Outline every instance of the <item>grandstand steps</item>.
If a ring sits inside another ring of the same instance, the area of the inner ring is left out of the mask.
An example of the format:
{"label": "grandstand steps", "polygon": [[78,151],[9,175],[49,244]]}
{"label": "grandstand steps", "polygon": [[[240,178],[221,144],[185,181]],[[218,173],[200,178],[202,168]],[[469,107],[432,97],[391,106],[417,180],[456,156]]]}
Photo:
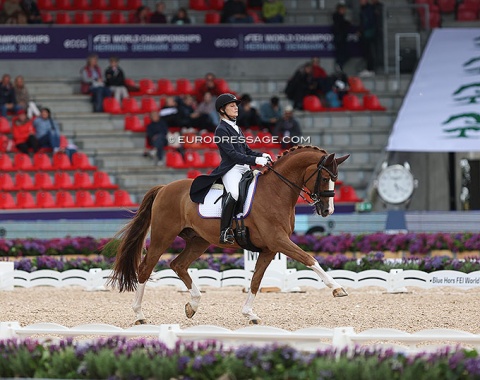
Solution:
{"label": "grandstand steps", "polygon": [[47,107],[51,109],[51,110],[60,109],[64,112],[69,112],[88,113],[92,111],[92,104],[89,97],[84,95],[62,95],[64,96],[56,95],[58,96],[42,97],[35,97],[38,103],[43,107]]}

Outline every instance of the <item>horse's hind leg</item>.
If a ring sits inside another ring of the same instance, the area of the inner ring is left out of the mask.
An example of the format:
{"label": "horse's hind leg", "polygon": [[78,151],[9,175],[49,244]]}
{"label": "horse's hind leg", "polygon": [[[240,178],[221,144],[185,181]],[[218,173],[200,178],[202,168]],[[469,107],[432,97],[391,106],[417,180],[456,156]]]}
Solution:
{"label": "horse's hind leg", "polygon": [[186,286],[191,296],[191,300],[185,306],[185,313],[188,318],[192,318],[198,309],[199,302],[201,297],[200,291],[195,285],[188,272],[188,269],[191,263],[197,259],[203,254],[210,244],[209,242],[200,237],[195,235],[191,237],[184,236],[182,232],[180,236],[184,237],[186,241],[186,245],[184,249],[170,264],[171,269],[176,273]]}
{"label": "horse's hind leg", "polygon": [[247,299],[242,309],[242,314],[248,318],[250,324],[259,324],[260,319],[253,311],[253,303],[260,286],[261,281],[268,266],[275,256],[277,252],[261,252],[257,260],[251,282],[250,289],[249,288]]}

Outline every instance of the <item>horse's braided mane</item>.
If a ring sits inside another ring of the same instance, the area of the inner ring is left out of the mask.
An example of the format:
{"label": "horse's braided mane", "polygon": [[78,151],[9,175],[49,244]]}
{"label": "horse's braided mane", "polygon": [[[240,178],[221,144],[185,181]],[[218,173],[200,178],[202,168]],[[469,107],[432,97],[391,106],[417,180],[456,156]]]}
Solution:
{"label": "horse's braided mane", "polygon": [[[277,155],[276,160],[270,166],[274,167],[278,160],[286,156],[290,153],[295,152],[301,149],[311,149],[321,151],[325,151],[316,146],[308,145],[297,145],[285,150]],[[268,168],[264,168],[262,171],[263,175],[264,174],[268,171]]]}

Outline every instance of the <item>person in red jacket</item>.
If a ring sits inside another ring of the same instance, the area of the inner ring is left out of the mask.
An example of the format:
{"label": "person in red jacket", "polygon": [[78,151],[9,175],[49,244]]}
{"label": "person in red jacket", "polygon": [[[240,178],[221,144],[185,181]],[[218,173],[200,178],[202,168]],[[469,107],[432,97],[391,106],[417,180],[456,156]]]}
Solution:
{"label": "person in red jacket", "polygon": [[19,110],[18,113],[18,117],[14,120],[13,125],[13,136],[14,142],[18,150],[23,153],[28,154],[31,148],[35,154],[39,149],[39,144],[38,140],[35,135],[35,130],[31,120],[27,118],[25,110]]}

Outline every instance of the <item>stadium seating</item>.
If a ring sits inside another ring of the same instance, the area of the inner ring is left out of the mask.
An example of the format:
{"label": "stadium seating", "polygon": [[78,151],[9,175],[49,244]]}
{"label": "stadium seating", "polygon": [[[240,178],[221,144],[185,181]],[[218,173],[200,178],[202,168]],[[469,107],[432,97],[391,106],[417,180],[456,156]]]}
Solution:
{"label": "stadium seating", "polygon": [[67,154],[62,152],[58,152],[53,155],[53,168],[56,170],[71,170],[72,168],[71,162]]}
{"label": "stadium seating", "polygon": [[36,170],[51,170],[53,169],[52,162],[49,156],[45,153],[42,153],[38,152],[34,154],[33,159],[33,168]]}
{"label": "stadium seating", "polygon": [[93,0],[91,4],[92,4],[92,8],[95,10],[107,10],[109,9],[109,5],[107,1],[108,0]]}
{"label": "stadium seating", "polygon": [[112,24],[126,24],[127,22],[127,20],[122,12],[118,11],[112,11],[110,14],[109,19],[109,23]]}
{"label": "stadium seating", "polygon": [[207,24],[220,24],[221,20],[221,14],[217,12],[206,12],[204,16],[204,23]]}
{"label": "stadium seating", "polygon": [[55,172],[54,177],[54,189],[59,190],[69,190],[74,188],[74,186],[71,178],[69,173],[67,172],[57,171],[59,172]]}
{"label": "stadium seating", "polygon": [[124,1],[125,0],[109,0],[109,9],[114,10],[124,10],[126,9],[126,5]]}
{"label": "stadium seating", "polygon": [[167,167],[178,168],[183,168],[185,167],[183,158],[181,154],[179,152],[175,151],[167,151],[166,154],[166,165]]}
{"label": "stadium seating", "polygon": [[0,209],[14,209],[17,207],[16,204],[15,200],[12,194],[8,192],[0,192]]}
{"label": "stadium seating", "polygon": [[363,96],[363,105],[365,109],[375,111],[384,111],[386,108],[382,106],[377,96],[373,94],[367,94]]}
{"label": "stadium seating", "polygon": [[189,9],[197,11],[205,11],[209,9],[209,5],[207,4],[207,0],[189,0]]}
{"label": "stadium seating", "polygon": [[153,97],[148,96],[144,96],[141,100],[141,112],[144,113],[148,113],[153,111],[157,111],[159,109],[159,105],[158,105]]}
{"label": "stadium seating", "polygon": [[216,167],[220,164],[221,158],[218,152],[219,151],[209,150],[211,151],[206,151],[204,154],[204,167]]}
{"label": "stadium seating", "polygon": [[83,11],[76,11],[74,15],[74,23],[77,24],[90,24],[91,21],[88,13]]}
{"label": "stadium seating", "polygon": [[74,173],[73,184],[73,188],[77,190],[84,189],[90,189],[94,188],[94,186],[91,179],[89,174],[87,172],[83,172],[79,171]]}
{"label": "stadium seating", "polygon": [[57,207],[62,208],[71,208],[75,207],[75,201],[71,193],[67,191],[58,191],[55,196],[55,203]]}
{"label": "stadium seating", "polygon": [[451,13],[455,12],[456,4],[456,0],[436,0],[436,3],[441,13]]}
{"label": "stadium seating", "polygon": [[223,0],[208,0],[209,9],[212,10],[220,11],[223,10],[224,5],[225,1]]}
{"label": "stadium seating", "polygon": [[202,174],[198,169],[192,169],[188,170],[187,174],[187,178],[189,178],[193,179]]}
{"label": "stadium seating", "polygon": [[11,132],[11,126],[7,118],[3,117],[0,117],[0,133],[5,134],[10,134]]}
{"label": "stadium seating", "polygon": [[469,4],[460,4],[457,11],[456,16],[457,21],[474,21],[478,20],[478,10],[473,7],[468,5]]}
{"label": "stadium seating", "polygon": [[348,78],[348,82],[350,90],[348,91],[355,93],[367,93],[370,91],[369,90],[365,88],[361,78],[353,76],[352,76]]}
{"label": "stadium seating", "polygon": [[108,173],[101,171],[97,171],[93,173],[93,187],[99,189],[117,189],[120,187],[117,185],[112,183],[108,174]]}
{"label": "stadium seating", "polygon": [[34,174],[34,190],[52,190],[56,187],[55,186],[50,175],[46,172],[38,172]]}
{"label": "stadium seating", "polygon": [[122,99],[122,112],[127,113],[141,113],[142,111],[138,102],[136,98],[126,98]]}
{"label": "stadium seating", "polygon": [[17,172],[15,175],[15,186],[14,190],[21,190],[30,191],[34,190],[35,187],[32,178],[28,173],[24,172]]}
{"label": "stadium seating", "polygon": [[5,171],[10,171],[14,170],[13,163],[9,155],[5,153],[0,153],[0,170]]}
{"label": "stadium seating", "polygon": [[200,168],[204,166],[203,161],[198,151],[187,151],[184,156],[184,166],[188,168]]}
{"label": "stadium seating", "polygon": [[103,99],[103,106],[104,112],[114,114],[119,114],[123,112],[119,102],[118,101],[118,100],[112,97],[108,97]]}
{"label": "stadium seating", "polygon": [[93,207],[94,205],[94,200],[91,193],[89,191],[85,190],[77,190],[75,194],[75,207],[82,207],[80,208],[89,207]]}
{"label": "stadium seating", "polygon": [[140,118],[136,115],[126,115],[124,119],[124,129],[128,131],[136,132],[140,132],[144,133],[146,130],[145,125],[141,123]]}
{"label": "stadium seating", "polygon": [[139,84],[140,92],[143,94],[150,95],[155,93],[155,85],[152,79],[144,78],[139,80]]}
{"label": "stadium seating", "polygon": [[89,0],[73,0],[73,3],[72,8],[76,10],[78,10],[87,11],[91,9],[90,2]]}
{"label": "stadium seating", "polygon": [[73,21],[69,13],[68,12],[60,11],[56,13],[55,19],[55,23],[58,24],[64,25],[65,24],[73,24]]}
{"label": "stadium seating", "polygon": [[313,95],[309,95],[303,98],[303,108],[305,111],[316,112],[322,111],[325,109],[324,108],[320,100],[317,96]]}
{"label": "stadium seating", "polygon": [[46,24],[50,24],[54,22],[53,15],[49,12],[43,11],[41,14],[42,23]]}
{"label": "stadium seating", "polygon": [[363,200],[357,196],[357,195],[353,187],[349,185],[344,185],[340,187],[340,202],[362,202]]}
{"label": "stadium seating", "polygon": [[129,10],[135,10],[139,8],[139,7],[143,5],[143,4],[142,0],[127,0],[126,3],[126,9]]}
{"label": "stadium seating", "polygon": [[172,82],[168,79],[164,78],[157,80],[157,89],[156,93],[160,95],[174,95],[176,92]]}
{"label": "stadium seating", "polygon": [[57,207],[56,202],[53,196],[50,192],[46,191],[38,191],[36,195],[36,207],[39,208],[53,208]]}
{"label": "stadium seating", "polygon": [[38,8],[43,11],[46,10],[55,10],[56,8],[55,4],[53,0],[38,0],[37,3]]}
{"label": "stadium seating", "polygon": [[94,24],[107,24],[109,23],[107,15],[104,12],[100,11],[96,11],[92,13],[91,23]]}
{"label": "stadium seating", "polygon": [[91,164],[90,161],[88,157],[85,153],[81,152],[75,152],[72,156],[72,169],[79,170],[97,170],[97,166]]}
{"label": "stadium seating", "polygon": [[179,95],[187,95],[185,94],[193,95],[195,92],[194,88],[189,80],[185,78],[180,78],[176,80],[176,94]]}
{"label": "stadium seating", "polygon": [[347,110],[356,111],[363,110],[363,106],[360,102],[359,98],[356,95],[352,94],[345,94],[342,100],[343,104],[343,107]]}
{"label": "stadium seating", "polygon": [[118,207],[129,207],[138,206],[138,205],[131,201],[130,194],[125,190],[119,189],[114,191],[114,205]]}
{"label": "stadium seating", "polygon": [[95,193],[94,207],[110,207],[114,206],[114,202],[112,197],[108,191],[104,190],[97,190]]}
{"label": "stadium seating", "polygon": [[0,191],[13,191],[15,188],[15,184],[13,180],[13,179],[9,173],[4,173],[0,172]]}
{"label": "stadium seating", "polygon": [[31,192],[25,191],[21,191],[16,194],[17,203],[16,201],[17,208],[29,209],[33,208],[37,208],[35,200]]}
{"label": "stadium seating", "polygon": [[17,170],[34,170],[34,167],[31,159],[29,155],[24,153],[16,153],[14,157],[13,165],[16,171]]}

